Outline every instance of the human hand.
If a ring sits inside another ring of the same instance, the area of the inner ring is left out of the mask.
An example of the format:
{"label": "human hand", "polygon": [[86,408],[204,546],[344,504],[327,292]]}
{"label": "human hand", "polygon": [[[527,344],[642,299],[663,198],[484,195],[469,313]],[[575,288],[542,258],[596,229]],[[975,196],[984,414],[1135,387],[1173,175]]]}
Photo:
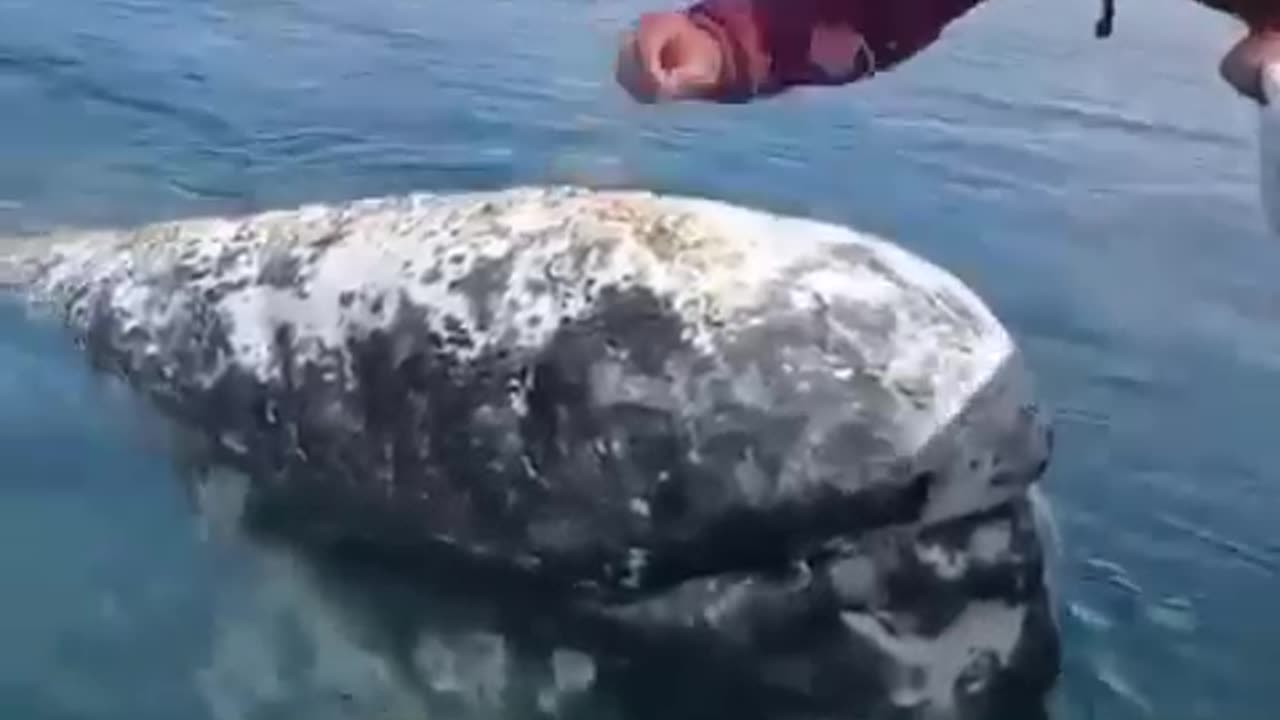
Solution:
{"label": "human hand", "polygon": [[1220,74],[1237,92],[1260,103],[1266,103],[1262,82],[1264,68],[1271,63],[1280,63],[1280,31],[1274,30],[1253,31],[1233,47],[1222,60],[1220,66]]}
{"label": "human hand", "polygon": [[642,16],[635,31],[624,37],[619,49],[616,67],[616,77],[619,84],[637,101],[648,103],[672,100],[705,99],[711,96],[720,85],[725,65],[721,47],[715,37],[681,13],[657,13]]}

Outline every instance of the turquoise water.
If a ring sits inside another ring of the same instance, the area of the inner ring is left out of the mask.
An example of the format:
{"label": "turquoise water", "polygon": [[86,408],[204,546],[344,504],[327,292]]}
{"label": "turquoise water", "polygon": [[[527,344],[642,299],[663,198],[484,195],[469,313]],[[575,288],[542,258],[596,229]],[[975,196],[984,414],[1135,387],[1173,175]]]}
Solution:
{"label": "turquoise water", "polygon": [[[1268,720],[1280,714],[1280,531],[1273,519],[1280,513],[1280,284],[1280,239],[1265,232],[1255,195],[1254,113],[1215,80],[1215,61],[1231,39],[1231,26],[1184,2],[1126,0],[1114,41],[1092,39],[1095,2],[994,0],[955,27],[946,43],[907,68],[855,90],[805,92],[751,107],[635,108],[610,85],[612,44],[624,22],[646,5],[635,0],[0,0],[0,234],[139,221],[422,189],[478,188],[547,181],[642,185],[828,218],[885,234],[958,273],[976,288],[1020,337],[1057,419],[1058,451],[1048,487],[1060,510],[1064,552],[1061,578],[1068,660],[1060,718]],[[0,306],[0,717],[18,719],[197,720],[227,711],[227,695],[209,692],[209,667],[247,593],[241,558],[204,539],[153,422],[116,389],[94,382],[54,336]]]}

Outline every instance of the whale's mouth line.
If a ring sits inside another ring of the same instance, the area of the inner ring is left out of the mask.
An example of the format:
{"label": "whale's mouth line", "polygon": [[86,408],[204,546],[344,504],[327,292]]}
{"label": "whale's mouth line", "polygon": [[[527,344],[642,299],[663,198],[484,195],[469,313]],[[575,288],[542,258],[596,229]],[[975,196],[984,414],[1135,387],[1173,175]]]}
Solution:
{"label": "whale's mouth line", "polygon": [[[822,700],[784,684],[764,682],[753,663],[759,659],[740,644],[725,644],[714,626],[694,626],[683,620],[708,613],[710,602],[666,623],[650,622],[633,611],[637,602],[665,602],[670,593],[656,592],[627,602],[601,600],[558,586],[550,586],[529,573],[521,574],[504,565],[486,564],[482,558],[462,558],[447,547],[431,549],[421,543],[392,548],[381,542],[365,542],[348,537],[319,546],[298,547],[292,538],[277,538],[269,531],[251,530],[257,539],[283,543],[312,567],[339,578],[344,588],[387,585],[416,588],[434,603],[442,601],[483,617],[457,629],[495,632],[518,649],[562,648],[585,653],[598,669],[592,692],[626,698],[648,682],[667,692],[682,683],[725,706],[741,706],[733,717],[765,719],[807,708],[822,712]],[[807,609],[786,618],[774,617],[774,622],[802,622]],[[785,575],[773,573],[766,576],[785,584]],[[721,575],[702,578],[714,583]]]}
{"label": "whale's mouth line", "polygon": [[[1025,623],[1052,623],[1054,619],[1040,608],[1046,590],[1033,581],[1043,572],[1042,558],[1034,553],[1012,568],[991,568],[959,585],[943,584],[934,588],[954,610],[932,619],[928,607],[935,601],[909,572],[881,579],[898,599],[887,608],[883,598],[859,597],[844,584],[848,566],[866,562],[865,548],[853,537],[835,537],[808,557],[701,568],[702,574],[680,578],[679,582],[607,592],[584,591],[583,586],[554,582],[543,572],[523,571],[495,557],[462,553],[452,544],[405,543],[401,546],[342,533],[311,545],[266,516],[250,513],[245,526],[258,537],[289,546],[311,561],[331,569],[346,585],[360,586],[368,576],[421,587],[430,596],[473,608],[477,602],[493,611],[494,629],[512,642],[542,648],[548,643],[584,652],[601,664],[618,663],[633,675],[640,666],[665,675],[664,688],[694,672],[702,691],[755,706],[766,719],[772,711],[827,710],[839,692],[816,693],[761,673],[772,652],[797,651],[831,631],[828,623],[854,617],[873,626],[884,612],[922,613],[914,632],[943,644],[948,622],[976,602],[1026,609]],[[1027,509],[1019,503],[1006,503],[979,514],[944,522],[923,537],[926,542],[944,535],[963,535],[976,527],[1005,522]],[[1000,675],[998,682],[1026,683],[1028,690],[1052,686],[1057,670],[1053,662],[1035,660],[1031,669]],[[910,559],[915,542],[896,546]],[[1017,651],[1034,654],[1041,651],[1029,646]]]}
{"label": "whale's mouth line", "polygon": [[507,574],[556,594],[573,595],[606,604],[623,603],[673,590],[686,583],[727,575],[787,576],[800,565],[825,563],[862,538],[897,529],[905,531],[922,518],[933,476],[924,472],[904,487],[885,485],[853,495],[832,494],[822,500],[785,507],[728,510],[689,538],[638,540],[629,547],[615,550],[601,547],[529,556],[526,562],[497,559],[504,556],[482,547],[468,547],[458,541],[409,532],[399,544],[381,521],[373,519],[368,535],[378,534],[376,540],[360,539],[367,533],[331,530],[336,526],[314,520],[353,510],[352,504],[336,500],[329,511],[315,504],[300,512],[298,498],[250,494],[245,520],[249,528],[266,536],[350,551],[374,559],[385,554],[387,562],[412,566],[407,560],[421,544],[424,557],[453,558],[483,574]]}

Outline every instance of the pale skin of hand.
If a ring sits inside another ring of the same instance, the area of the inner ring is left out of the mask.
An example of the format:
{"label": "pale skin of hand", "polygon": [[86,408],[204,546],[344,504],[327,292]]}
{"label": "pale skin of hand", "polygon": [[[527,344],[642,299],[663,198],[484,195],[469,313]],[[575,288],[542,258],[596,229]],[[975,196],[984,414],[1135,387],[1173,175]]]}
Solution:
{"label": "pale skin of hand", "polygon": [[626,35],[620,45],[616,68],[617,81],[636,101],[647,103],[678,100],[702,99],[709,96],[719,84],[725,65],[719,44],[713,36],[680,13],[656,13],[643,16],[635,31]]}
{"label": "pale skin of hand", "polygon": [[[705,99],[718,87],[725,64],[720,47],[714,37],[680,13],[654,13],[643,16],[634,31],[626,34],[620,44],[616,67],[617,82],[636,100],[645,103]],[[1280,62],[1280,29],[1249,32],[1223,58],[1218,69],[1222,78],[1242,96],[1265,104],[1261,81],[1263,67],[1270,62]]]}
{"label": "pale skin of hand", "polygon": [[1224,80],[1241,94],[1260,103],[1266,103],[1262,88],[1262,70],[1269,63],[1280,62],[1280,31],[1254,31],[1237,43],[1224,57],[1220,65],[1220,73]]}

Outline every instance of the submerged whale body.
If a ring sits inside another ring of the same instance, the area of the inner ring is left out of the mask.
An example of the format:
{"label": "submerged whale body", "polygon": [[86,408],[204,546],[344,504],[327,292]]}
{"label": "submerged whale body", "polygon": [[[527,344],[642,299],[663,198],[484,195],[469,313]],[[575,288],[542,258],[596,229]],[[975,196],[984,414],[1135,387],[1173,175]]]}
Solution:
{"label": "submerged whale body", "polygon": [[831,225],[695,199],[565,188],[520,188],[498,192],[408,196],[44,238],[0,259],[0,281],[64,323],[95,368],[118,377],[204,443],[211,463],[247,476],[253,522],[310,545],[414,558],[407,564],[446,586],[474,572],[503,581],[480,585],[531,598],[566,638],[599,657],[661,656],[697,669],[671,680],[693,686],[723,674],[725,703],[703,699],[708,718],[746,696],[761,716],[964,719],[1042,716],[1059,662],[1034,487],[1048,463],[1049,439],[1014,342],[982,302],[956,278],[884,241]]}

